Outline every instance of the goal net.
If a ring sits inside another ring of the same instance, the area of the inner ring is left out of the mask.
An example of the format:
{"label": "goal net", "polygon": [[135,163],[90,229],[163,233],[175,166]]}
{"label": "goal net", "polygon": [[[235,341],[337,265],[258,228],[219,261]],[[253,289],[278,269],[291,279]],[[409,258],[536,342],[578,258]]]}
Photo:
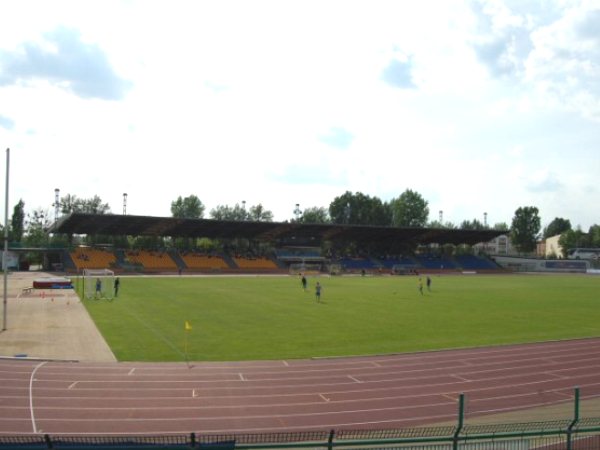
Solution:
{"label": "goal net", "polygon": [[321,272],[322,264],[320,263],[306,263],[294,263],[289,265],[289,271],[290,275],[309,274],[317,274]]}
{"label": "goal net", "polygon": [[108,269],[84,269],[83,274],[84,296],[88,299],[96,298],[101,299],[114,299],[114,281],[115,279],[114,272]]}

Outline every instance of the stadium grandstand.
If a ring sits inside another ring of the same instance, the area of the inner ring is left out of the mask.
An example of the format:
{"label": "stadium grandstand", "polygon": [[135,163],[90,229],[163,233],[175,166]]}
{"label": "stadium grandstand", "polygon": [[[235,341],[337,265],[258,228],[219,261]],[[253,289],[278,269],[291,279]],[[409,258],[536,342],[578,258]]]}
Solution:
{"label": "stadium grandstand", "polygon": [[[74,213],[63,217],[49,228],[48,233],[68,235],[73,242],[73,236],[136,237],[163,238],[169,243],[179,239],[187,243],[183,249],[181,245],[156,248],[118,248],[112,245],[96,246],[82,246],[60,250],[50,259],[54,261],[58,260],[66,272],[79,272],[85,269],[109,268],[118,273],[136,272],[159,273],[245,273],[289,273],[291,267],[301,267],[305,265],[325,271],[334,266],[342,273],[411,273],[415,271],[499,271],[499,266],[487,257],[472,254],[448,255],[441,251],[446,245],[467,246],[489,241],[503,232],[492,230],[469,230],[434,228],[409,228],[329,224],[311,224],[191,219],[122,215],[105,215]],[[193,246],[202,237],[217,243],[217,250],[206,251]]]}

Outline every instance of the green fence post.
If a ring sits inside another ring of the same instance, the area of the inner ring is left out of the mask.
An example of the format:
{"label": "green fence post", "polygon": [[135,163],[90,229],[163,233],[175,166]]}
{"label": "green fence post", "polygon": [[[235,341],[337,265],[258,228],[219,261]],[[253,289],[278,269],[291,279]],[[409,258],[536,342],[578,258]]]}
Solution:
{"label": "green fence post", "polygon": [[579,387],[575,387],[574,392],[575,396],[574,401],[574,423],[578,422],[579,421],[580,411],[580,389]]}
{"label": "green fence post", "polygon": [[333,448],[333,441],[335,433],[335,430],[333,429],[332,428],[329,434],[327,448],[329,449],[327,450],[332,450]]}
{"label": "green fence post", "polygon": [[453,439],[453,450],[458,450],[458,439],[463,427],[464,423],[464,411],[465,397],[464,393],[460,393],[459,397],[459,401],[458,420],[457,427]]}
{"label": "green fence post", "polygon": [[579,420],[580,408],[580,391],[579,387],[574,387],[574,413],[573,420],[570,424],[567,429],[567,450],[572,450],[572,430]]}

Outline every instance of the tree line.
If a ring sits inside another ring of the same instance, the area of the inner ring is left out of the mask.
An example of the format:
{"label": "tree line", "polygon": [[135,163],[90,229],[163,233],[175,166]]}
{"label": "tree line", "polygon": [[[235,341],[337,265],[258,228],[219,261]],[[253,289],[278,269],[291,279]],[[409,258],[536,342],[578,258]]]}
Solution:
{"label": "tree line", "polygon": [[[328,208],[316,206],[295,210],[290,222],[308,224],[345,224],[352,225],[458,229],[474,230],[493,229],[505,232],[510,235],[512,244],[522,253],[534,252],[539,239],[561,234],[559,242],[564,250],[576,247],[600,247],[600,225],[592,225],[587,233],[580,228],[573,229],[569,220],[557,217],[546,226],[542,233],[538,207],[532,206],[519,207],[515,212],[510,226],[503,222],[490,226],[476,219],[464,220],[459,224],[429,220],[429,205],[420,193],[407,188],[402,194],[388,201],[383,201],[377,197],[358,192],[347,191],[331,201]],[[69,239],[63,236],[49,237],[46,231],[52,222],[49,212],[39,207],[26,215],[23,199],[15,205],[9,228],[9,241],[33,247],[47,246],[51,238],[54,245],[70,244]],[[232,205],[218,205],[209,211],[208,215],[210,219],[237,221],[273,221],[273,213],[261,204],[247,205],[243,202]],[[72,194],[68,194],[59,199],[58,209],[62,215],[73,213],[111,214],[110,206],[98,196],[80,198]],[[180,196],[171,202],[170,209],[173,218],[205,219],[206,207],[197,195]],[[140,238],[147,245],[153,245],[153,238]],[[122,245],[127,246],[128,242],[123,241]]]}

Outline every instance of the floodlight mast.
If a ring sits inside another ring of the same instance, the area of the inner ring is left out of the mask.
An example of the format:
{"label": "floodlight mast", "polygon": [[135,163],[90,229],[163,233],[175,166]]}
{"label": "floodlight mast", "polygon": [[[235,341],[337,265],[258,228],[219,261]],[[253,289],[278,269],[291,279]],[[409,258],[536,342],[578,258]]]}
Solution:
{"label": "floodlight mast", "polygon": [[55,191],[55,201],[53,205],[55,209],[55,222],[57,222],[59,218],[60,210],[60,199],[59,201],[60,194],[60,190],[59,188],[55,188],[54,193]]}

